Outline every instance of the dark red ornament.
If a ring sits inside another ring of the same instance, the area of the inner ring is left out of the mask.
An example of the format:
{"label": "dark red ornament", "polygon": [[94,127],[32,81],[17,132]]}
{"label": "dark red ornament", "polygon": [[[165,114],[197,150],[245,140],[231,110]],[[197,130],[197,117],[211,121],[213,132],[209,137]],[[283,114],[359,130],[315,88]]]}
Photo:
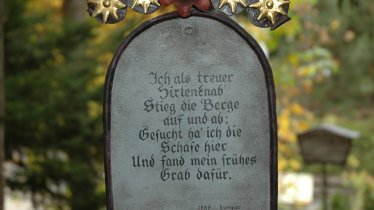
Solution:
{"label": "dark red ornament", "polygon": [[194,6],[199,10],[202,11],[208,11],[211,7],[212,5],[210,0],[160,0],[160,4],[166,6],[167,6],[173,3],[177,6],[178,12],[178,13],[180,16],[185,18],[191,15],[193,5]]}

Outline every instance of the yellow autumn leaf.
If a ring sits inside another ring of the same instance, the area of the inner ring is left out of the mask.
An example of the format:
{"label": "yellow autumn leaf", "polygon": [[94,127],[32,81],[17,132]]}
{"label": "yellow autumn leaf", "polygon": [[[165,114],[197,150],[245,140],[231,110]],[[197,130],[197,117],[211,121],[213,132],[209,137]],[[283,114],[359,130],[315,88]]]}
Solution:
{"label": "yellow autumn leaf", "polygon": [[295,115],[300,116],[304,113],[304,109],[303,108],[300,104],[296,103],[292,103],[291,108],[292,111]]}

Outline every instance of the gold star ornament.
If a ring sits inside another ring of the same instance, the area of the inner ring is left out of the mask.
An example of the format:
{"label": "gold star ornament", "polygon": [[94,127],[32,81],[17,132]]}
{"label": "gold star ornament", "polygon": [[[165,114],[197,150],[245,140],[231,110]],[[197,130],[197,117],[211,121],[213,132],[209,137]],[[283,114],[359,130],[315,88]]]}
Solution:
{"label": "gold star ornament", "polygon": [[257,8],[260,12],[259,16],[258,16],[257,20],[260,20],[266,17],[267,18],[270,20],[273,25],[276,23],[276,19],[279,14],[286,15],[287,15],[283,8],[284,5],[289,5],[291,1],[287,0],[259,0],[259,1],[253,4],[249,5],[250,8]]}
{"label": "gold star ornament", "polygon": [[118,21],[119,18],[117,12],[120,9],[122,9],[126,7],[126,5],[122,2],[119,0],[87,0],[87,3],[93,4],[95,8],[91,15],[92,17],[96,17],[101,14],[103,18],[103,22],[106,23],[110,15],[111,16]]}
{"label": "gold star ornament", "polygon": [[246,7],[248,6],[246,0],[220,0],[219,4],[219,8],[221,8],[225,5],[228,4],[230,8],[233,13],[236,12],[238,4],[243,5],[241,6]]}
{"label": "gold star ornament", "polygon": [[142,6],[144,13],[147,13],[149,8],[151,4],[153,4],[157,6],[160,6],[159,2],[157,1],[159,0],[133,0],[133,3],[131,7],[133,10],[134,8],[135,7],[139,5]]}

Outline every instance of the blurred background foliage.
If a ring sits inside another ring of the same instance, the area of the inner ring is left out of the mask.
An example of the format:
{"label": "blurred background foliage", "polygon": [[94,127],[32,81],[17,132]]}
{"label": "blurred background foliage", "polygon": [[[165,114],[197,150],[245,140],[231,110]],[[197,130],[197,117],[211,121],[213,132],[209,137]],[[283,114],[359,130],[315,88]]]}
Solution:
{"label": "blurred background foliage", "polygon": [[[147,16],[128,11],[125,21],[114,25],[102,25],[87,17],[85,10],[85,2],[73,0],[6,0],[5,42],[6,96],[6,160],[11,167],[7,167],[6,186],[14,192],[31,193],[34,207],[42,206],[46,209],[94,210],[103,208],[105,204],[105,195],[103,161],[102,96],[105,74],[113,53],[127,34],[146,20],[175,9],[171,6],[162,8],[156,13]],[[322,122],[334,123],[359,131],[362,137],[354,141],[353,149],[343,172],[345,182],[354,189],[353,194],[347,198],[337,195],[331,199],[331,205],[336,209],[374,210],[374,8],[374,1],[342,0],[293,0],[290,9],[291,21],[273,32],[255,27],[243,16],[236,17],[237,21],[253,36],[258,40],[268,53],[274,73],[277,91],[279,138],[279,171],[296,171],[309,170],[303,163],[299,153],[296,134]]]}

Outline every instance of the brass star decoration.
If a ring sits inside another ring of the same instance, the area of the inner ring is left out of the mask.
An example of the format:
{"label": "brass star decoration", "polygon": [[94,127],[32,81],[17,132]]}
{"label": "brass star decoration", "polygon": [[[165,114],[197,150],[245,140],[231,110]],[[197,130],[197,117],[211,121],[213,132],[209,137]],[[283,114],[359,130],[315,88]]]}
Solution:
{"label": "brass star decoration", "polygon": [[151,3],[152,4],[159,6],[161,5],[159,4],[158,0],[134,0],[132,5],[131,8],[133,8],[139,5],[141,5],[143,8],[144,13],[148,13],[147,12]]}
{"label": "brass star decoration", "polygon": [[228,4],[230,8],[233,13],[236,11],[238,3],[239,5],[240,3],[243,7],[247,7],[247,3],[246,0],[220,0],[219,7],[220,8],[221,8],[225,5]]}
{"label": "brass star decoration", "polygon": [[269,18],[273,25],[275,24],[276,20],[276,16],[279,14],[286,15],[286,13],[282,7],[284,6],[282,5],[286,5],[290,4],[290,1],[288,0],[258,0],[260,1],[255,3],[248,6],[251,8],[256,8],[260,10],[260,15],[258,16],[258,20],[259,20],[265,17]]}
{"label": "brass star decoration", "polygon": [[101,14],[103,15],[103,19],[104,23],[106,23],[110,15],[117,20],[119,19],[117,12],[118,9],[122,9],[126,7],[126,5],[122,2],[119,0],[87,0],[87,3],[91,3],[95,5],[95,9],[91,16],[94,17],[96,17]]}

